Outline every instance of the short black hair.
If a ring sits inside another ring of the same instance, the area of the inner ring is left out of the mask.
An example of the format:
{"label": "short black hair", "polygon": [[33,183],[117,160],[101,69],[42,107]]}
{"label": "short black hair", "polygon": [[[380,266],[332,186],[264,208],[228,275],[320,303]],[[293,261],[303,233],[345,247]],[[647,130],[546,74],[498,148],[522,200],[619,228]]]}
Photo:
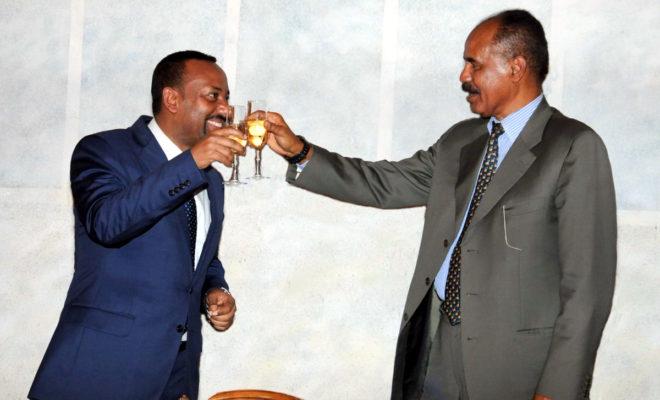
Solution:
{"label": "short black hair", "polygon": [[530,69],[535,75],[539,85],[543,83],[549,71],[549,59],[548,46],[543,27],[541,23],[528,11],[519,9],[512,9],[503,11],[488,18],[484,22],[494,21],[500,23],[494,38],[494,43],[500,47],[506,57],[511,58],[518,56],[524,56]]}
{"label": "short black hair", "polygon": [[152,112],[155,117],[161,110],[162,96],[162,92],[165,87],[175,87],[181,84],[185,67],[186,60],[200,60],[214,63],[218,60],[214,57],[198,51],[190,50],[186,50],[173,53],[168,55],[157,64],[153,72],[151,88],[152,102]]}

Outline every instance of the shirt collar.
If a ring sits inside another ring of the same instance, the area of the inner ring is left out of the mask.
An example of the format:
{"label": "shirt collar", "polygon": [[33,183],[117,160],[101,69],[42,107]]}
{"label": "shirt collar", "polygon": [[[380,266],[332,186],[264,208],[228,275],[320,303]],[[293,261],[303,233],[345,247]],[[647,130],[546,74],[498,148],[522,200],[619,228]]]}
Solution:
{"label": "shirt collar", "polygon": [[168,161],[174,158],[183,152],[163,131],[157,123],[155,117],[149,122],[148,127],[153,134],[161,148],[165,154]]}
{"label": "shirt collar", "polygon": [[544,97],[543,92],[541,94],[521,108],[510,114],[500,121],[493,116],[492,115],[487,125],[488,133],[492,132],[492,127],[493,123],[501,123],[504,130],[504,135],[513,143],[519,135]]}

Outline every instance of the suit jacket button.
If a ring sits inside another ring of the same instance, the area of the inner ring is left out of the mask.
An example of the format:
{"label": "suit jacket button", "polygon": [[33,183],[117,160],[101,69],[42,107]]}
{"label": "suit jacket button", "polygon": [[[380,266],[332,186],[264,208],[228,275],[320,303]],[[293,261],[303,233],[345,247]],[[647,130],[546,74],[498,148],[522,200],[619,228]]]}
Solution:
{"label": "suit jacket button", "polygon": [[427,286],[430,285],[431,280],[429,279],[431,278],[427,277],[425,279],[425,283]]}
{"label": "suit jacket button", "polygon": [[175,192],[174,191],[170,189],[168,192],[170,196],[174,196]]}
{"label": "suit jacket button", "polygon": [[443,244],[445,248],[447,248],[449,244],[448,239],[444,239]]}
{"label": "suit jacket button", "polygon": [[189,186],[190,185],[190,181],[188,180],[187,180],[184,182],[185,186]]}
{"label": "suit jacket button", "polygon": [[176,331],[179,333],[183,333],[185,331],[185,327],[183,325],[179,324],[178,326],[177,324]]}

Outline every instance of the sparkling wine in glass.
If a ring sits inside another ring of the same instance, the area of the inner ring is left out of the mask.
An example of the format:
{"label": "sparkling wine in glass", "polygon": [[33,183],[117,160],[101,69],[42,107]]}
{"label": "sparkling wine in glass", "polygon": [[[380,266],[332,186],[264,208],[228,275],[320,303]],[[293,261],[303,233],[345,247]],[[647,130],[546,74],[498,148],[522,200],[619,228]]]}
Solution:
{"label": "sparkling wine in glass", "polygon": [[255,149],[255,174],[250,178],[256,180],[267,178],[266,176],[262,175],[261,167],[262,157],[262,150],[266,143],[268,138],[268,134],[265,125],[268,108],[265,100],[248,100],[248,115],[249,115],[257,111],[263,111],[263,113],[257,117],[252,117],[247,120],[247,124],[248,144]]}
{"label": "sparkling wine in glass", "polygon": [[[247,114],[246,106],[235,105],[229,107],[229,111],[226,117],[226,126],[229,126],[243,133],[243,136],[230,136],[230,138],[245,147],[247,144],[247,137],[245,134],[245,122]],[[225,182],[225,185],[234,186],[245,184],[245,182],[241,181],[239,177],[239,171],[240,159],[238,154],[234,153],[233,158],[231,176],[229,180]]]}

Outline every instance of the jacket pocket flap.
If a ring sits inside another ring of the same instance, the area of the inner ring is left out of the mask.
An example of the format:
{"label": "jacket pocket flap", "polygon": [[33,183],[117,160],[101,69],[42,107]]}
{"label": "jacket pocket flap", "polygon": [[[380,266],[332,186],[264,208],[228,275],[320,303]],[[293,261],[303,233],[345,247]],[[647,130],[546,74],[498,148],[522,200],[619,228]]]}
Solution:
{"label": "jacket pocket flap", "polygon": [[91,329],[100,331],[117,336],[123,337],[128,335],[131,329],[135,319],[134,315],[109,311],[94,307],[79,305],[70,305],[65,308],[62,317],[62,322],[76,323]]}

